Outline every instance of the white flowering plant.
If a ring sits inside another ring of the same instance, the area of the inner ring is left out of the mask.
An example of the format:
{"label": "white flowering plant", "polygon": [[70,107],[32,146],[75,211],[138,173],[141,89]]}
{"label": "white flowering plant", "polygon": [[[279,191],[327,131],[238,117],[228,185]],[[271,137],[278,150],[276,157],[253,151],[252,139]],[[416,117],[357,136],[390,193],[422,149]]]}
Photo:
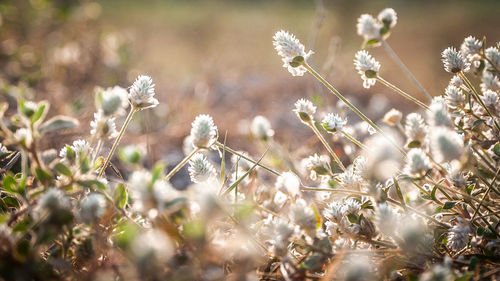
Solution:
{"label": "white flowering plant", "polygon": [[[500,51],[498,45],[486,48],[485,42],[467,36],[459,49],[450,46],[442,52],[443,71],[451,73],[449,86],[423,102],[381,78],[381,64],[364,49],[355,54],[354,67],[363,80],[362,87],[369,88],[378,82],[418,105],[407,115],[393,107],[381,120],[372,120],[309,64],[311,54],[293,34],[282,30],[273,36],[273,44],[285,67],[294,76],[312,75],[342,104],[336,109],[303,98],[289,106],[298,125],[309,128],[322,146],[302,146],[300,158],[273,139],[278,130],[267,117],[258,114],[247,126],[253,140],[267,148],[260,156],[231,148],[220,134],[213,117],[206,114],[194,115],[189,134],[184,140],[181,159],[161,161],[152,165],[145,164],[146,148],[140,144],[120,147],[120,143],[137,113],[152,110],[164,101],[156,93],[152,76],[141,75],[128,87],[95,88],[95,109],[88,136],[82,136],[61,147],[41,150],[40,145],[46,135],[74,128],[80,123],[76,119],[59,115],[48,118],[49,105],[46,101],[35,102],[19,97],[16,105],[0,104],[0,280],[381,280],[496,280],[500,263]],[[358,34],[364,38],[363,47],[383,45],[392,52],[385,41],[398,21],[394,9],[384,9],[376,18],[365,13],[358,20]],[[183,174],[190,180],[178,189],[173,187],[174,178]],[[347,118],[347,110],[353,111],[360,119]],[[477,75],[478,86],[468,79]],[[405,66],[400,64],[406,74],[414,78]]]}

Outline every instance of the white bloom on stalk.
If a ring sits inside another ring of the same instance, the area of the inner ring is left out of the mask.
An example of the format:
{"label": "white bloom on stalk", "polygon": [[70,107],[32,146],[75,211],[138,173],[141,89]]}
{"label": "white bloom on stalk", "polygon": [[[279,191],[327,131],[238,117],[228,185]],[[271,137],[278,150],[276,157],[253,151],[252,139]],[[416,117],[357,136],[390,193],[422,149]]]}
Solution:
{"label": "white bloom on stalk", "polygon": [[381,21],[385,25],[390,28],[393,28],[397,23],[397,15],[394,9],[390,8],[386,8],[379,13],[377,17],[379,21]]}
{"label": "white bloom on stalk", "polygon": [[31,131],[25,128],[20,128],[15,131],[13,136],[16,142],[20,143],[28,147],[31,146],[33,139],[31,132]]}
{"label": "white bloom on stalk", "polygon": [[312,119],[313,121],[313,116],[316,112],[316,108],[311,101],[304,99],[299,99],[295,104],[295,109],[293,110],[297,115],[304,123],[309,123]]}
{"label": "white bloom on stalk", "polygon": [[483,96],[482,99],[487,107],[498,113],[500,112],[500,108],[499,97],[497,93],[491,90],[487,90],[483,92]]}
{"label": "white bloom on stalk", "polygon": [[284,30],[279,30],[273,37],[273,44],[278,53],[282,58],[283,63],[283,67],[287,68],[290,73],[294,76],[302,76],[307,70],[304,66],[300,65],[301,64],[292,66],[294,59],[299,56],[303,58],[305,63],[312,54],[312,51],[305,52],[305,48],[295,36]]}
{"label": "white bloom on stalk", "polygon": [[462,138],[454,131],[450,129],[443,127],[432,128],[434,129],[431,132],[430,144],[431,150],[435,160],[440,163],[446,162],[454,160],[460,159],[464,152],[464,146]]}
{"label": "white bloom on stalk", "polygon": [[313,181],[317,179],[317,175],[324,176],[329,174],[330,169],[329,165],[330,161],[330,159],[327,155],[323,155],[319,156],[318,154],[314,154],[314,155],[307,157],[309,158],[304,159],[304,165],[307,170],[310,170],[310,177]]}
{"label": "white bloom on stalk", "polygon": [[85,223],[89,223],[94,221],[100,218],[104,213],[106,205],[106,200],[103,195],[96,193],[92,193],[87,196],[80,204],[80,217]]}
{"label": "white bloom on stalk", "polygon": [[500,51],[498,48],[494,47],[490,47],[485,50],[485,54],[486,58],[488,58],[489,61],[487,65],[490,66],[487,68],[500,70]]}
{"label": "white bloom on stalk", "polygon": [[481,42],[472,36],[467,36],[469,37],[465,38],[460,48],[461,53],[467,58],[471,58],[472,56],[480,53],[482,46],[482,42]]}
{"label": "white bloom on stalk", "polygon": [[340,223],[340,222],[345,214],[345,210],[342,202],[338,201],[335,201],[326,205],[328,206],[324,209],[323,214],[328,220],[338,223]]}
{"label": "white bloom on stalk", "polygon": [[473,234],[473,231],[471,227],[467,222],[460,218],[457,218],[457,222],[451,229],[447,236],[447,245],[452,251],[457,252],[461,250],[466,247],[470,240],[469,236]]}
{"label": "white bloom on stalk", "polygon": [[459,88],[464,85],[464,84],[462,80],[459,75],[454,75],[450,80],[449,85],[452,85],[458,88]]}
{"label": "white bloom on stalk", "polygon": [[375,84],[377,75],[380,68],[380,63],[373,58],[366,50],[361,50],[356,53],[354,63],[356,69],[361,76],[363,80],[363,87],[368,89]]}
{"label": "white bloom on stalk", "polygon": [[56,211],[54,210],[68,209],[72,206],[69,199],[63,191],[59,189],[55,188],[51,188],[49,189],[43,193],[39,200],[39,206],[42,208],[49,210]]}
{"label": "white bloom on stalk", "polygon": [[405,132],[408,138],[408,143],[415,141],[417,141],[421,144],[423,144],[425,138],[427,133],[427,127],[424,120],[420,114],[416,113],[411,113],[406,117],[405,128]]}
{"label": "white bloom on stalk", "polygon": [[195,183],[199,183],[203,182],[207,180],[211,177],[215,176],[216,172],[214,167],[202,153],[196,153],[190,160],[188,169],[191,180]]}
{"label": "white bloom on stalk", "polygon": [[113,115],[118,115],[120,116],[125,114],[125,110],[128,106],[129,102],[127,96],[128,95],[127,90],[118,86],[113,87],[105,89],[98,89],[97,92],[99,103],[104,115],[108,116]]}
{"label": "white bloom on stalk", "polygon": [[466,60],[461,52],[456,50],[454,47],[449,47],[443,51],[441,55],[443,64],[446,71],[452,73],[457,73],[461,71],[465,72],[469,71],[470,67],[470,63]]}
{"label": "white bloom on stalk", "polygon": [[213,145],[213,143],[217,140],[218,132],[213,120],[211,116],[203,114],[198,115],[192,123],[191,133],[190,134],[192,138],[192,142],[195,147],[200,148],[207,148]]}
{"label": "white bloom on stalk", "polygon": [[357,20],[357,34],[361,36],[367,41],[374,39],[378,39],[380,36],[380,29],[382,28],[382,24],[378,21],[372,15],[366,14],[362,14]]}
{"label": "white bloom on stalk", "polygon": [[322,124],[325,129],[329,132],[333,132],[333,133],[342,131],[343,127],[347,124],[347,120],[343,118],[340,115],[336,114],[330,113],[326,115],[322,121]]}
{"label": "white bloom on stalk", "polygon": [[154,90],[155,85],[152,80],[151,76],[139,75],[131,87],[130,86],[128,97],[130,102],[134,108],[140,109],[144,109],[156,107],[159,103],[155,97],[154,99],[155,92],[155,88]]}
{"label": "white bloom on stalk", "polygon": [[90,124],[91,129],[90,134],[96,136],[98,139],[103,138],[113,138],[117,136],[118,132],[116,131],[115,118],[113,117],[105,116],[104,111],[100,110],[94,114],[94,120]]}
{"label": "white bloom on stalk", "polygon": [[142,262],[148,261],[148,263],[153,261],[159,263],[157,264],[162,264],[166,262],[174,255],[175,251],[174,247],[171,241],[167,235],[163,232],[159,230],[154,229],[152,230],[148,230],[137,237],[133,242],[131,248],[133,252],[135,257]]}
{"label": "white bloom on stalk", "polygon": [[436,97],[434,97],[429,107],[430,110],[427,113],[429,124],[433,126],[450,126],[451,124],[451,118],[448,111],[448,107],[444,99],[440,96]]}
{"label": "white bloom on stalk", "polygon": [[431,167],[430,160],[422,149],[418,148],[413,148],[408,151],[406,158],[406,165],[404,171],[409,175],[414,177],[418,177],[424,175]]}
{"label": "white bloom on stalk", "polygon": [[402,119],[402,112],[393,108],[390,110],[384,115],[383,120],[386,124],[393,126],[400,123]]}
{"label": "white bloom on stalk", "polygon": [[254,117],[251,124],[251,132],[253,136],[257,138],[265,141],[272,137],[274,134],[274,130],[272,130],[271,125],[269,121],[266,117],[259,115],[255,117]]}
{"label": "white bloom on stalk", "polygon": [[292,172],[284,172],[278,177],[276,181],[275,186],[277,189],[291,196],[294,196],[299,195],[300,191],[300,181],[298,177]]}
{"label": "white bloom on stalk", "polygon": [[485,90],[499,91],[500,89],[500,82],[499,77],[489,72],[485,71],[484,71],[481,79],[482,83],[480,85],[482,92],[487,91]]}
{"label": "white bloom on stalk", "polygon": [[447,105],[451,107],[452,108],[463,107],[465,103],[465,96],[460,88],[457,87],[453,85],[449,85],[445,90],[446,97],[445,98]]}

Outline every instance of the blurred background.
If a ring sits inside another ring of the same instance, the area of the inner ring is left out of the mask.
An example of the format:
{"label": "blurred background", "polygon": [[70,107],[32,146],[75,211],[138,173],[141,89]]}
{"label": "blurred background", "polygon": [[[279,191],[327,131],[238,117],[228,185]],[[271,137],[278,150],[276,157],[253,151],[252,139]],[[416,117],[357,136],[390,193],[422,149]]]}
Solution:
{"label": "blurred background", "polygon": [[[465,36],[487,37],[488,47],[500,41],[500,1],[385,1],[271,0],[227,1],[191,0],[168,1],[104,0],[100,1],[54,0],[2,0],[0,4],[0,77],[1,99],[15,105],[16,96],[22,95],[37,100],[45,99],[51,102],[52,114],[67,114],[78,118],[82,122],[78,128],[62,135],[51,135],[43,146],[57,148],[89,133],[89,124],[94,111],[94,87],[130,86],[139,73],[153,76],[160,107],[140,112],[129,129],[123,142],[145,143],[149,151],[149,163],[167,157],[180,158],[183,138],[189,133],[190,124],[196,115],[206,113],[213,116],[222,136],[227,130],[227,143],[234,147],[255,152],[248,131],[249,123],[256,114],[268,117],[276,133],[275,139],[292,151],[311,139],[312,134],[291,112],[294,102],[300,97],[313,99],[324,110],[333,110],[337,100],[316,83],[311,76],[293,77],[284,68],[272,45],[272,35],[283,28],[295,34],[307,48],[315,50],[312,63],[346,96],[366,109],[366,114],[377,120],[394,105],[405,113],[416,109],[406,101],[379,84],[366,91],[352,63],[354,55],[362,45],[362,38],[356,34],[356,19],[363,13],[378,14],[383,8],[392,7],[398,12],[398,22],[388,42],[428,91],[433,95],[441,95],[451,76],[443,70],[440,58],[441,51],[449,46],[459,47]],[[382,64],[381,73],[383,77],[419,98],[424,98],[381,47],[369,50]]]}

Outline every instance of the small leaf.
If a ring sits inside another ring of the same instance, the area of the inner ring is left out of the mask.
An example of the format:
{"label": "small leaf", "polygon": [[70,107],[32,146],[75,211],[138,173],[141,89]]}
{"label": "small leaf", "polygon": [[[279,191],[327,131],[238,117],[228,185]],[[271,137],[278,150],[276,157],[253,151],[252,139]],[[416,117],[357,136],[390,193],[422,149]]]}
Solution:
{"label": "small leaf", "polygon": [[2,186],[5,191],[12,194],[16,193],[18,189],[17,182],[13,176],[9,173],[7,173],[4,177],[2,182]]}
{"label": "small leaf", "polygon": [[370,69],[365,71],[365,76],[368,78],[376,78],[377,76],[377,72],[373,70]]}
{"label": "small leaf", "polygon": [[500,143],[496,143],[493,149],[493,150],[496,155],[500,157]]}
{"label": "small leaf", "polygon": [[77,181],[78,184],[84,187],[91,188],[91,189],[95,187],[96,187],[101,190],[105,190],[107,189],[106,185],[101,182],[97,180],[85,180],[81,181]]}
{"label": "small leaf", "polygon": [[315,216],[316,222],[316,230],[318,230],[322,225],[322,221],[321,216],[319,211],[315,205],[316,204],[311,204],[311,209],[312,209]]}
{"label": "small leaf", "polygon": [[55,165],[54,168],[58,173],[66,176],[71,178],[73,176],[71,171],[67,166],[60,162]]}
{"label": "small leaf", "polygon": [[449,209],[453,208],[456,204],[458,202],[454,202],[448,201],[447,203],[446,201],[443,207],[443,209]]}
{"label": "small leaf", "polygon": [[164,171],[165,167],[165,166],[163,163],[159,162],[154,167],[152,171],[152,177],[151,184],[153,184],[160,178]]}
{"label": "small leaf", "polygon": [[118,184],[114,191],[113,198],[116,205],[120,208],[124,208],[126,205],[128,198],[128,194],[123,184]]}
{"label": "small leaf", "polygon": [[358,221],[358,217],[354,214],[348,214],[347,216],[349,221],[354,224],[355,223],[359,222]]}
{"label": "small leaf", "polygon": [[58,131],[66,129],[70,129],[75,128],[79,124],[78,120],[75,119],[67,116],[58,115],[48,120],[42,124],[39,130],[42,133],[50,132],[54,131]]}
{"label": "small leaf", "polygon": [[415,141],[410,141],[412,142],[408,143],[407,147],[410,148],[416,148],[421,147],[421,142],[417,140],[413,140]]}
{"label": "small leaf", "polygon": [[42,116],[43,118],[46,114],[46,109],[48,109],[48,103],[44,102],[40,102],[37,110],[33,116],[32,115],[31,121],[33,124],[42,119],[43,119]]}
{"label": "small leaf", "polygon": [[372,40],[368,40],[366,43],[365,41],[364,47],[371,46],[375,45],[379,43],[379,40],[377,39],[370,39]]}
{"label": "small leaf", "polygon": [[36,167],[35,170],[35,175],[38,180],[42,183],[45,184],[49,183],[52,179],[52,174],[51,176],[50,172],[40,168],[41,167]]}

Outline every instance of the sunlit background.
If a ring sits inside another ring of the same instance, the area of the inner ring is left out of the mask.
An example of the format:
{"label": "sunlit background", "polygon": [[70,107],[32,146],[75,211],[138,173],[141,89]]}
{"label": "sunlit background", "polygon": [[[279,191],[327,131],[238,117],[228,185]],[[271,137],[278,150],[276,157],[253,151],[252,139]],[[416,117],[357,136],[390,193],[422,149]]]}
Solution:
{"label": "sunlit background", "polygon": [[[2,81],[21,85],[15,92],[4,93],[1,98],[12,102],[17,94],[49,100],[53,111],[78,117],[81,121],[79,128],[62,136],[58,135],[46,140],[46,145],[61,145],[88,131],[88,125],[94,111],[94,87],[129,86],[138,74],[150,74],[155,82],[160,106],[151,111],[144,112],[134,120],[124,141],[144,142],[150,151],[150,162],[179,153],[183,138],[188,134],[192,120],[200,113],[207,113],[213,116],[221,134],[227,133],[227,142],[252,151],[247,134],[249,120],[259,114],[269,118],[276,132],[276,139],[292,149],[309,140],[312,134],[301,125],[291,111],[294,102],[301,97],[309,97],[324,108],[333,107],[338,101],[321,88],[310,76],[292,77],[284,68],[272,45],[272,36],[277,30],[286,29],[293,33],[309,48],[315,50],[312,63],[345,95],[368,109],[367,114],[377,119],[394,104],[408,112],[415,109],[409,102],[378,85],[368,90],[362,88],[362,82],[352,64],[354,54],[361,48],[362,40],[356,33],[356,18],[363,13],[376,14],[384,8],[392,6],[398,13],[398,22],[388,42],[424,86],[433,95],[441,95],[450,78],[443,69],[439,53],[448,46],[459,47],[464,37],[472,34],[478,38],[487,37],[488,46],[500,41],[500,1],[228,1],[154,1],[110,0],[94,2],[86,1],[11,0],[1,2],[0,60]],[[369,50],[382,64],[381,75],[420,99],[424,97],[381,47]],[[23,93],[25,86],[33,89]]]}

